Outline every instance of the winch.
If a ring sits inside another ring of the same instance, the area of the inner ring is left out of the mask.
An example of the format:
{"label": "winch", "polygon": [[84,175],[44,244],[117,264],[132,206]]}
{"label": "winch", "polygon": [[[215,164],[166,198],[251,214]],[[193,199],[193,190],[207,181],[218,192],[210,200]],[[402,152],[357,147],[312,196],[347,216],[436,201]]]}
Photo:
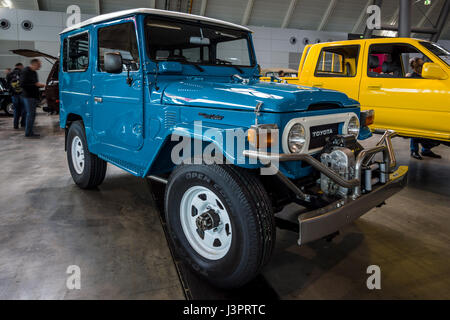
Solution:
{"label": "winch", "polygon": [[[335,135],[337,136],[330,137],[322,151],[320,158],[321,162],[330,169],[337,173],[343,178],[347,180],[352,180],[355,176],[355,167],[356,157],[360,150],[362,150],[362,146],[358,143],[353,135]],[[326,174],[321,173],[320,182],[320,187],[324,194],[331,196],[346,197],[349,193],[349,189],[341,186],[325,175]]]}

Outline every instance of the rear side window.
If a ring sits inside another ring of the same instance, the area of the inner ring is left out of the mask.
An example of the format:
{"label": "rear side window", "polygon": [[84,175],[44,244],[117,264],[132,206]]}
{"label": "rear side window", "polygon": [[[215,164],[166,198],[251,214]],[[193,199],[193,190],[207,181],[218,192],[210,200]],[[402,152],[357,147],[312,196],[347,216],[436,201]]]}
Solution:
{"label": "rear side window", "polygon": [[104,73],[104,57],[105,53],[113,52],[117,52],[121,54],[124,65],[123,66],[123,71],[126,71],[128,66],[132,71],[139,70],[139,55],[137,42],[135,28],[133,22],[127,22],[106,27],[100,28],[98,32],[98,70]]}
{"label": "rear side window", "polygon": [[86,71],[89,65],[89,36],[87,32],[69,37],[65,39],[63,43],[63,53],[64,57],[63,62],[63,70],[71,72],[82,72]]}
{"label": "rear side window", "polygon": [[353,46],[327,47],[322,49],[317,62],[315,73],[315,77],[354,77],[357,72],[357,65],[359,54],[359,45],[351,45]]}

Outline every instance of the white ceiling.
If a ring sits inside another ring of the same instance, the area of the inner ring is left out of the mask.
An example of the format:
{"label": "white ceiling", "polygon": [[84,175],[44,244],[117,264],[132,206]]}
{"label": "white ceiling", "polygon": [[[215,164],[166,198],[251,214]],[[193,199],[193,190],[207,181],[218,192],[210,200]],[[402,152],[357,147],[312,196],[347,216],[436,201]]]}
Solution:
{"label": "white ceiling", "polygon": [[[205,0],[192,0],[192,14],[201,14],[202,2],[206,3],[204,15],[240,24],[242,24],[248,3],[252,3],[247,25],[274,27],[281,27],[292,1],[295,5],[287,27],[308,30],[318,30],[321,25],[321,30],[326,31],[357,32],[362,33],[365,26],[364,19],[359,19],[366,6],[372,0]],[[91,14],[98,14],[97,8],[100,7],[100,13],[107,13],[125,9],[144,7],[150,7],[154,4],[157,9],[165,9],[166,1],[170,10],[188,12],[190,1],[186,0],[44,0],[0,0],[0,5],[8,1],[12,3],[13,7],[19,9],[54,11],[64,12],[69,5],[76,4],[80,6],[82,13]],[[432,27],[436,22],[445,0],[431,0],[431,5],[424,5],[424,0],[410,0],[414,3],[412,11],[412,26]],[[381,10],[382,24],[396,23],[398,19],[398,10],[399,0],[384,0]],[[441,35],[441,39],[450,39],[450,20],[449,18]],[[330,8],[328,18],[324,13]],[[329,8],[331,2],[335,4]]]}

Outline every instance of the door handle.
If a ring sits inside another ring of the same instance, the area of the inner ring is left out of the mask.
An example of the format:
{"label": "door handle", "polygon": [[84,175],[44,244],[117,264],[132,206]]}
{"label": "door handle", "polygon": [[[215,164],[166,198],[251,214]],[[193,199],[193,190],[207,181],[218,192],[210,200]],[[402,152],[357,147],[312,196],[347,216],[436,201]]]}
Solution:
{"label": "door handle", "polygon": [[98,103],[100,103],[104,100],[100,97],[94,97],[94,101]]}
{"label": "door handle", "polygon": [[323,87],[323,83],[313,83],[313,87]]}
{"label": "door handle", "polygon": [[377,90],[381,89],[381,84],[375,84],[373,85],[368,85],[367,88],[371,90]]}

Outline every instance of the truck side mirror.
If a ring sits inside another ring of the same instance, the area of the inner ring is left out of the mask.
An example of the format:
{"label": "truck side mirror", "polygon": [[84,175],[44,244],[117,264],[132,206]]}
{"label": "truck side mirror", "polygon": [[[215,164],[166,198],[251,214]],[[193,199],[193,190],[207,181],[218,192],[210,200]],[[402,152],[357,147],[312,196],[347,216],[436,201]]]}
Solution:
{"label": "truck side mirror", "polygon": [[123,70],[123,63],[121,54],[118,52],[109,52],[104,54],[104,68],[106,72],[111,73],[116,73],[114,74],[121,73]]}
{"label": "truck side mirror", "polygon": [[444,80],[448,78],[448,76],[446,73],[438,64],[434,63],[424,63],[422,69],[422,77],[426,79],[431,79]]}

